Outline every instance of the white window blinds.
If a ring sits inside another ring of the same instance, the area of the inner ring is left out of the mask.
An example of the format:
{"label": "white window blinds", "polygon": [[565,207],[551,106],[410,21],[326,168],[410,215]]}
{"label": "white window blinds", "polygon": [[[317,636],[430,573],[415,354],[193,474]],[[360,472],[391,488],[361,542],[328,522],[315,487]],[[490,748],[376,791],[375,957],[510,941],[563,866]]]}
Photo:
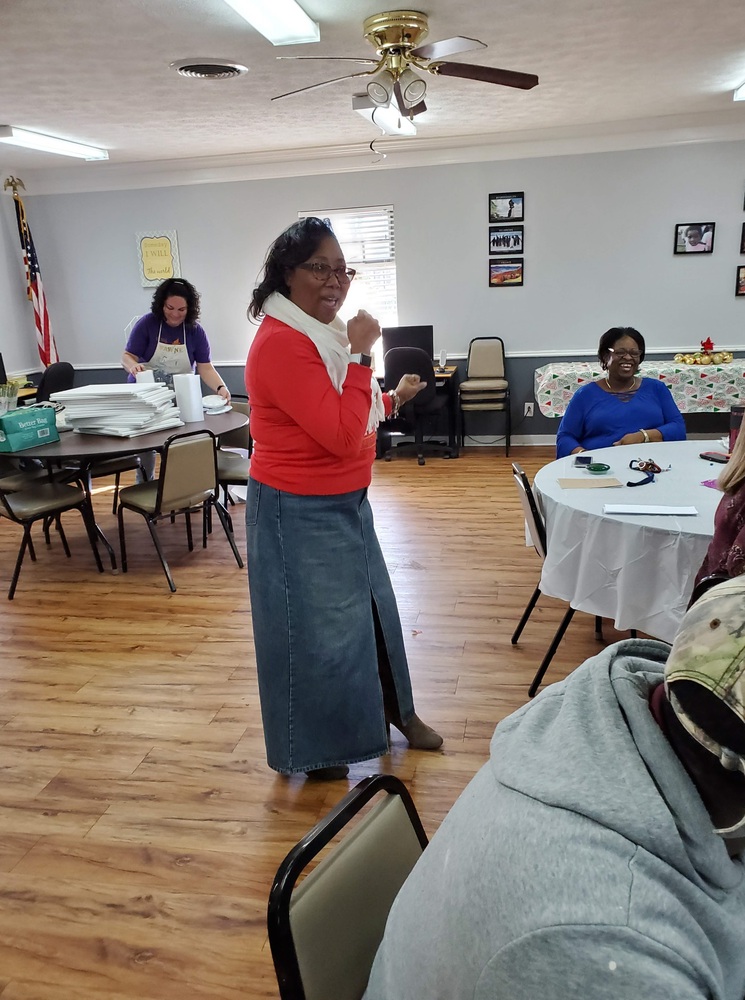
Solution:
{"label": "white window blinds", "polygon": [[329,224],[340,244],[347,264],[358,272],[350,287],[345,303],[339,315],[346,321],[362,307],[377,318],[382,326],[394,326],[398,324],[393,206],[307,211],[299,213],[300,219],[315,215]]}

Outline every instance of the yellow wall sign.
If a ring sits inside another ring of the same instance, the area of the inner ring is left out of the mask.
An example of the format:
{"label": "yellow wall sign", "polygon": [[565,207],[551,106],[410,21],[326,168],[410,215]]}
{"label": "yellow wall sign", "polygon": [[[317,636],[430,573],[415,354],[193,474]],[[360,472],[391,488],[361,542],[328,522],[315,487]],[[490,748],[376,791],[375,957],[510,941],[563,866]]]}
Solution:
{"label": "yellow wall sign", "polygon": [[143,286],[154,286],[169,278],[181,277],[180,263],[178,251],[177,236],[175,231],[161,231],[136,234],[140,266],[141,278]]}

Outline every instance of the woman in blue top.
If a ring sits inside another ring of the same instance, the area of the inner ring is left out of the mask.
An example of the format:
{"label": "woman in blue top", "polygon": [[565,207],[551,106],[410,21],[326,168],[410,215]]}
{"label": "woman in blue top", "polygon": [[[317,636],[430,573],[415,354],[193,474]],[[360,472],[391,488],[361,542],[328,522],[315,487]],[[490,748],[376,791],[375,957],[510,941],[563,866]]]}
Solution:
{"label": "woman in blue top", "polygon": [[613,327],[601,336],[598,349],[598,358],[606,374],[603,378],[580,387],[574,394],[561,421],[557,435],[557,458],[614,445],[643,444],[652,441],[684,440],[686,436],[684,420],[667,386],[657,379],[640,377],[637,372],[645,356],[645,338],[636,330],[629,327]]}

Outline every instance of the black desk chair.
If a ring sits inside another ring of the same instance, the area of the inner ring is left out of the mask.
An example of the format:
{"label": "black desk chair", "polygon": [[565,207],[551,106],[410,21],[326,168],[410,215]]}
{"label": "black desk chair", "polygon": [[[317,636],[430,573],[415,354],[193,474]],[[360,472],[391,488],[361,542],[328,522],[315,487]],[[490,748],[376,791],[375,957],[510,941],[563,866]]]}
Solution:
{"label": "black desk chair", "polygon": [[[428,419],[441,413],[448,405],[447,396],[436,393],[436,377],[432,360],[425,351],[418,348],[400,347],[387,350],[384,359],[384,385],[386,391],[396,388],[402,376],[406,374],[417,374],[427,385],[414,399],[402,406],[397,419],[391,423],[392,429],[414,435],[414,442],[396,444],[396,452],[417,454],[418,465],[425,465],[425,453],[442,455],[447,458],[453,457],[453,449],[441,441],[424,441],[424,429]],[[387,451],[384,460],[390,460],[393,452]]]}
{"label": "black desk chair", "polygon": [[52,393],[69,390],[74,387],[75,371],[72,365],[67,362],[55,362],[48,366],[41,375],[36,394],[36,402],[48,402]]}

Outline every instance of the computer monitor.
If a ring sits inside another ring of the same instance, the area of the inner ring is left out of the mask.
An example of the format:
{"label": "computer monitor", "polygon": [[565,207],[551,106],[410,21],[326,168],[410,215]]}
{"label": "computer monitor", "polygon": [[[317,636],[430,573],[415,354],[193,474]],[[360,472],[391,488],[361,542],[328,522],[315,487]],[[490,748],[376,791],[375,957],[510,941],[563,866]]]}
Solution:
{"label": "computer monitor", "polygon": [[391,349],[397,347],[412,347],[419,348],[425,351],[430,359],[434,359],[434,338],[432,325],[418,325],[416,326],[408,326],[386,327],[382,328],[382,340],[383,356]]}

